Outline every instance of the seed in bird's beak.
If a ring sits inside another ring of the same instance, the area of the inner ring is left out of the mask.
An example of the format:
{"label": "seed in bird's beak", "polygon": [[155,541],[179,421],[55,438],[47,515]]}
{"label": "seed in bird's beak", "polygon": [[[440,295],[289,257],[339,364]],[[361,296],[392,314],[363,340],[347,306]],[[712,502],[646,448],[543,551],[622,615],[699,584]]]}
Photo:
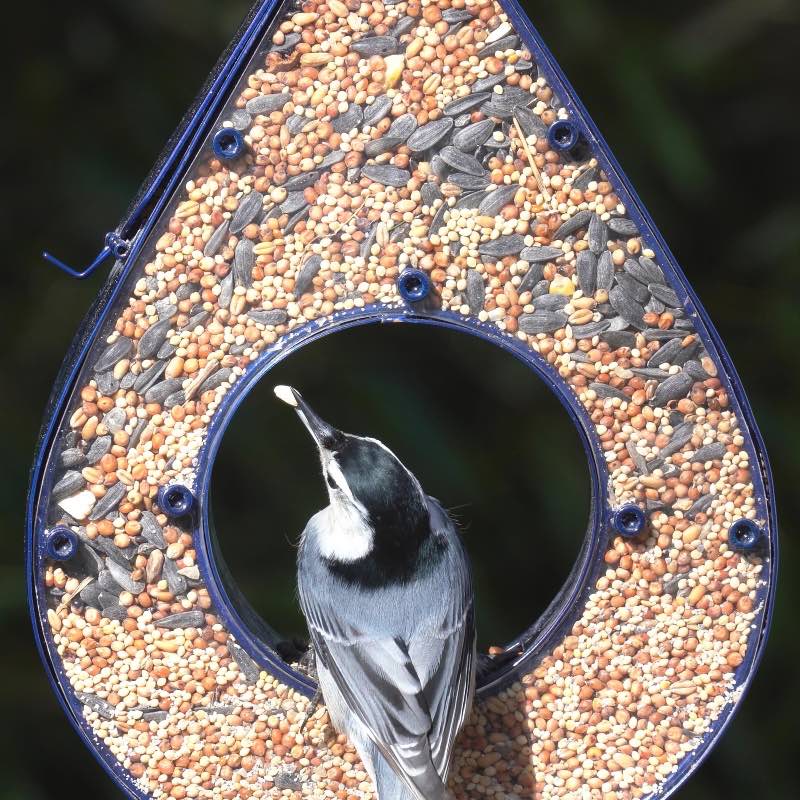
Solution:
{"label": "seed in bird's beak", "polygon": [[292,387],[284,385],[274,386],[274,392],[277,398],[295,409],[305,426],[321,449],[329,451],[335,450],[344,438],[342,433],[319,417],[302,397],[299,392]]}
{"label": "seed in bird's beak", "polygon": [[298,402],[295,390],[291,387],[284,385],[278,385],[274,387],[274,393],[278,399],[294,408],[298,408]]}

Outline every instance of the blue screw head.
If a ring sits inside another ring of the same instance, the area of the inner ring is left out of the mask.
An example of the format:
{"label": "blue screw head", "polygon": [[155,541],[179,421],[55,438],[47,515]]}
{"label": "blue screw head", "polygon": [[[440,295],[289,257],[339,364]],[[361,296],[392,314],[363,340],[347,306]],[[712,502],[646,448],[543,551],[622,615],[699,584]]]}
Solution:
{"label": "blue screw head", "polygon": [[551,147],[557,151],[569,151],[576,147],[580,139],[580,130],[576,124],[569,119],[555,121],[550,127],[548,131],[548,141]]}
{"label": "blue screw head", "polygon": [[246,145],[244,137],[241,131],[231,127],[224,127],[217,131],[212,138],[212,148],[215,155],[224,160],[231,160],[237,158],[244,152]]}
{"label": "blue screw head", "polygon": [[429,276],[422,270],[415,268],[407,268],[399,276],[397,282],[398,290],[403,300],[409,303],[417,303],[425,299],[430,292],[431,286]]}
{"label": "blue screw head", "polygon": [[623,537],[634,537],[640,534],[644,530],[646,523],[646,519],[644,511],[637,505],[633,503],[629,503],[621,506],[612,513],[611,523],[614,530]]}
{"label": "blue screw head", "polygon": [[113,257],[118,260],[124,259],[128,255],[130,248],[129,242],[128,242],[115,233],[109,233],[106,237],[106,243],[110,249]]}
{"label": "blue screw head", "polygon": [[78,547],[78,537],[71,529],[65,526],[57,526],[48,532],[45,541],[45,551],[47,556],[52,559],[58,561],[65,561],[70,559],[76,554]]}
{"label": "blue screw head", "polygon": [[728,543],[733,550],[743,552],[749,552],[754,550],[761,544],[763,537],[763,529],[752,520],[748,519],[739,519],[731,525],[728,531]]}
{"label": "blue screw head", "polygon": [[160,487],[157,497],[157,504],[166,515],[170,517],[180,517],[185,516],[191,513],[195,504],[195,498],[191,490],[180,484],[173,484]]}

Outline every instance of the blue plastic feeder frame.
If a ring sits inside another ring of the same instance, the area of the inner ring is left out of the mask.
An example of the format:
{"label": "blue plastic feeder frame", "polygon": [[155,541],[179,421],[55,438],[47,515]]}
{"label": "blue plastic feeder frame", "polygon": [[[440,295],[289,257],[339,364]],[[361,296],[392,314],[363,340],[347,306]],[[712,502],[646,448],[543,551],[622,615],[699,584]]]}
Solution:
{"label": "blue plastic feeder frame", "polygon": [[[171,594],[143,619],[155,641],[165,627],[213,625],[228,644],[231,703],[241,696],[261,715],[256,686],[262,670],[286,690],[281,696],[313,696],[317,686],[299,663],[282,659],[275,631],[250,608],[226,569],[214,536],[209,504],[211,471],[226,428],[246,396],[275,364],[316,340],[352,327],[386,323],[437,325],[478,337],[521,359],[557,395],[584,442],[592,484],[592,506],[582,547],[569,578],[547,610],[506,647],[510,657],[478,682],[476,704],[512,690],[522,682],[532,684],[581,622],[626,578],[608,581],[610,547],[648,561],[655,537],[643,535],[662,513],[697,523],[708,552],[727,547],[713,522],[719,497],[669,498],[635,454],[605,437],[598,420],[624,411],[634,389],[623,377],[582,372],[589,352],[598,349],[648,357],[669,342],[693,341],[647,401],[670,436],[680,425],[705,426],[704,438],[717,435],[707,416],[679,411],[679,395],[705,376],[703,364],[713,363],[726,397],[716,410],[729,416],[723,444],[730,449],[732,425],[738,429],[750,471],[743,515],[726,533],[729,547],[748,556],[737,569],[753,568],[752,613],[742,625],[743,659],[733,671],[723,662],[725,702],[717,705],[701,737],[690,737],[669,774],[654,774],[645,798],[666,798],[685,782],[721,736],[756,673],[770,627],[777,565],[777,526],[771,476],[763,443],[730,358],[695,294],[582,104],[516,0],[500,0],[489,45],[521,51],[506,63],[519,78],[498,91],[505,75],[489,75],[485,97],[459,96],[418,134],[400,160],[389,151],[351,163],[344,149],[317,147],[309,167],[294,175],[280,165],[281,178],[267,187],[263,154],[247,146],[246,135],[274,113],[293,137],[307,126],[291,91],[264,90],[249,102],[264,70],[295,69],[303,56],[311,69],[323,68],[329,14],[302,16],[305,32],[296,35],[298,3],[267,0],[257,3],[130,211],[88,266],[76,269],[48,255],[47,259],[74,277],[85,278],[112,257],[116,262],[59,375],[32,471],[26,526],[28,598],[37,644],[56,695],[79,736],[130,798],[152,800],[160,785],[134,775],[117,757],[129,744],[108,719],[99,731],[96,699],[63,655],[57,618],[91,607],[114,621],[129,618],[131,586],[143,583],[142,556],[163,566],[142,595],[162,598],[164,579]],[[526,166],[529,192],[548,198],[534,155],[548,149],[547,162],[563,171],[566,186],[608,183],[619,198],[618,209],[606,213],[600,202],[536,210],[526,198],[531,220],[541,212],[553,227],[552,244],[501,215],[523,185],[485,189],[491,159],[512,157]],[[165,231],[177,240],[172,215],[189,198],[185,186],[214,171],[231,171],[233,159],[238,180],[227,185],[225,221],[202,219],[188,240],[176,242],[182,253],[203,251],[202,302],[187,310],[181,305],[195,292],[186,259],[162,264]],[[367,182],[381,184],[384,203],[421,196],[419,207],[382,221],[380,240],[368,205],[317,236],[305,192],[334,171],[359,194]],[[225,326],[224,347],[197,372],[165,379],[165,366],[174,355],[173,333],[190,339],[212,323]],[[136,416],[124,418],[126,440],[112,434],[113,417],[100,421],[109,431],[83,436],[81,391],[87,386],[113,402],[137,393]],[[362,152],[374,138],[374,126],[394,124],[389,96],[370,105],[341,104],[333,118]],[[408,263],[423,266],[434,248],[447,255],[446,280],[433,280],[431,272],[409,265],[393,281],[380,256],[349,247],[369,238],[419,249]],[[80,480],[84,466],[93,467],[112,448],[126,447],[151,473],[143,479],[119,470],[120,481],[101,490]],[[159,433],[158,455],[149,442],[169,414],[157,397],[207,405],[184,410],[202,423],[190,442],[175,442],[177,427]],[[431,227],[454,213],[497,216],[491,235],[468,229],[469,241],[441,242]],[[531,74],[553,89],[548,129],[536,115],[537,101],[517,103]],[[278,247],[290,268],[273,281],[282,303],[268,301],[260,271]],[[637,238],[640,256],[608,271],[607,257],[617,242]],[[81,602],[65,607],[52,579],[56,568],[81,588]],[[477,42],[486,38],[485,21],[448,6],[441,23],[479,28]],[[286,221],[278,243],[265,234],[260,242],[243,236],[245,228]],[[606,763],[613,791],[629,792],[632,774]],[[178,531],[189,555],[173,560],[163,529]],[[96,535],[104,521],[132,523],[120,539]],[[670,309],[670,330],[644,325],[645,314]],[[342,273],[355,263],[354,271],[375,271],[368,292]],[[497,796],[507,793],[488,772],[480,777]],[[336,302],[322,302],[320,280],[336,290]],[[653,454],[666,474],[675,474],[668,455]],[[181,725],[195,713],[208,716],[206,707],[181,711]],[[660,613],[668,614],[670,594],[659,593]],[[511,315],[513,293],[530,295]],[[308,319],[302,312],[330,305],[333,309]],[[128,587],[124,604],[115,593],[118,579]],[[402,70],[392,91],[408,92]],[[124,724],[126,710],[102,708]],[[533,769],[535,753],[515,760]],[[595,298],[588,306],[574,303],[581,295]],[[250,779],[236,768],[235,784]]]}

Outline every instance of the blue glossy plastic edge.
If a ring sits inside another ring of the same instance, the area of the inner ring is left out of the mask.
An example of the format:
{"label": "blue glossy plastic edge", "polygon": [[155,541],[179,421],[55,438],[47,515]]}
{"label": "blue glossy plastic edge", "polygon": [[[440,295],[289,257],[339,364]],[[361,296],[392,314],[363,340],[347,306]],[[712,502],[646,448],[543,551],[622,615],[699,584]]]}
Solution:
{"label": "blue glossy plastic edge", "polygon": [[[760,434],[738,375],[720,337],[674,257],[606,143],[552,55],[516,0],[498,0],[573,120],[578,123],[601,167],[605,170],[646,243],[653,248],[700,333],[712,344],[722,368],[720,377],[729,393],[737,416],[753,440],[746,446],[754,466],[753,483],[761,486],[764,496],[757,499],[768,515],[770,554],[768,566],[769,588],[758,600],[764,603],[763,620],[760,631],[753,630],[754,641],[745,660],[736,671],[739,697],[735,705],[726,707],[700,742],[698,754],[684,756],[679,767],[656,792],[661,798],[673,794],[703,762],[733,718],[761,660],[773,615],[778,565],[777,519],[771,470]],[[33,547],[39,489],[54,435],[80,369],[120,291],[140,249],[169,200],[184,169],[197,154],[198,146],[220,101],[272,19],[273,12],[283,4],[276,0],[265,0],[254,13],[188,125],[128,220],[134,220],[158,194],[159,198],[133,239],[125,262],[108,277],[104,305],[78,332],[74,340],[79,343],[63,381],[55,388],[50,406],[56,410],[45,423],[32,469],[26,511],[25,557],[29,607],[36,643],[52,687],[72,726],[104,769],[130,797],[147,800],[150,796],[142,792],[102,742],[97,741],[83,719],[82,708],[72,696],[66,697],[60,683],[67,679],[59,665],[51,663],[45,648],[35,595],[41,587],[35,577],[34,564],[42,556]],[[168,182],[165,178],[172,169],[174,173]]]}

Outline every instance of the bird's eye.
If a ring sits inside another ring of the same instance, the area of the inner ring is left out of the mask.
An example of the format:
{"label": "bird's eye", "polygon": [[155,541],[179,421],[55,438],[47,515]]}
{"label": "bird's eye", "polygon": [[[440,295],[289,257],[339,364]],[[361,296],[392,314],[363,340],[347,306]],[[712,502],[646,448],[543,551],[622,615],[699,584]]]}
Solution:
{"label": "bird's eye", "polygon": [[338,487],[334,479],[333,479],[329,473],[326,476],[326,481],[328,485],[331,489],[337,489]]}

